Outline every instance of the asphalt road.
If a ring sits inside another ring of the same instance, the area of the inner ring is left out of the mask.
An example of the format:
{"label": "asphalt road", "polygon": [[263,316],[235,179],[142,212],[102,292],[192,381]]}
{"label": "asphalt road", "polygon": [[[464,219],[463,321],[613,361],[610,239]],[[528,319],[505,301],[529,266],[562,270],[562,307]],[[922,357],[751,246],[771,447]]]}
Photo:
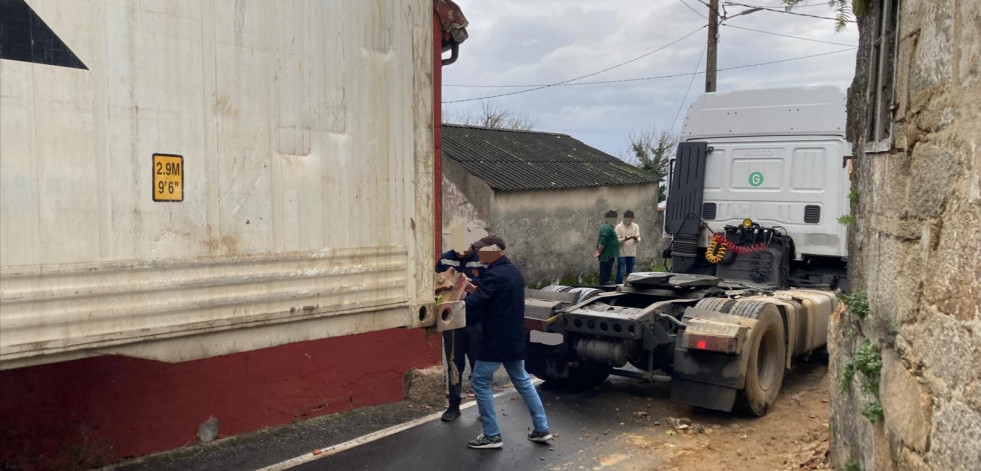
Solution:
{"label": "asphalt road", "polygon": [[[459,420],[449,424],[438,421],[439,408],[407,402],[364,408],[204,444],[116,465],[113,469],[130,471],[161,470],[241,470],[266,468],[308,470],[514,470],[574,471],[598,469],[624,471],[667,469],[746,469],[770,471],[787,467],[781,464],[801,446],[827,434],[827,387],[827,368],[822,362],[799,363],[786,379],[775,409],[765,419],[755,419],[690,407],[668,401],[669,386],[613,377],[599,388],[573,395],[539,387],[555,440],[546,445],[531,442],[525,437],[532,424],[525,405],[516,392],[506,389],[503,380],[494,386],[503,393],[495,400],[505,442],[502,450],[472,450],[465,444],[481,432],[476,407],[467,407]],[[677,427],[683,419],[691,426],[687,431]],[[381,437],[370,442],[364,437]]]}
{"label": "asphalt road", "polygon": [[[539,388],[547,413],[551,430],[557,437],[548,444],[533,443],[526,438],[531,422],[527,409],[517,393],[513,391],[498,398],[496,404],[504,442],[503,449],[476,450],[465,447],[468,441],[482,432],[476,407],[467,408],[458,421],[447,424],[437,420],[346,451],[292,468],[298,470],[506,470],[513,471],[551,469],[591,469],[603,463],[603,457],[615,454],[624,444],[613,441],[615,437],[651,426],[651,417],[666,415],[668,411],[660,407],[667,392],[666,388],[615,378],[602,388],[579,394],[568,394]],[[675,404],[674,408],[689,409]]]}

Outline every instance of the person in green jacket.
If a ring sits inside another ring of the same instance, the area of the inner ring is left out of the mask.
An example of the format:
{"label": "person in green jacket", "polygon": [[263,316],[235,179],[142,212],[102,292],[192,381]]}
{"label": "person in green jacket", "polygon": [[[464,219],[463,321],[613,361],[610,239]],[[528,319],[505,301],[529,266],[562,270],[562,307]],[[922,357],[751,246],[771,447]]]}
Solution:
{"label": "person in green jacket", "polygon": [[610,210],[605,215],[605,220],[602,224],[599,231],[599,235],[594,256],[598,258],[600,266],[599,273],[599,281],[600,285],[605,285],[610,283],[613,265],[617,260],[619,256],[619,242],[614,227],[617,222],[617,211]]}

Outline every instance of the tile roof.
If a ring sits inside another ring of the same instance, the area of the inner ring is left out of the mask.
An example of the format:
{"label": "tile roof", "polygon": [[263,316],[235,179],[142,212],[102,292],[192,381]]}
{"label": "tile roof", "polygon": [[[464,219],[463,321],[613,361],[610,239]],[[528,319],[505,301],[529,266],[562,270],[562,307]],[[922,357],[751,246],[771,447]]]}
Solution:
{"label": "tile roof", "polygon": [[533,131],[520,131],[448,124],[442,124],[442,151],[445,156],[459,163],[470,173],[483,180],[496,190],[509,191],[580,188],[602,186],[645,184],[655,183],[652,175],[567,135]]}

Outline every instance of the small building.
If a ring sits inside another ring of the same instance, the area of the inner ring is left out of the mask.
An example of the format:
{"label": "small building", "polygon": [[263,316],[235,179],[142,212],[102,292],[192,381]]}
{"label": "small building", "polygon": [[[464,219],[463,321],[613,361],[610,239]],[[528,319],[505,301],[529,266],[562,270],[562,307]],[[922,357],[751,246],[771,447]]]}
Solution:
{"label": "small building", "polygon": [[654,176],[565,134],[444,124],[442,128],[442,166],[444,179],[442,220],[445,234],[455,223],[468,222],[480,224],[502,235],[507,243],[507,254],[521,269],[528,283],[551,282],[565,278],[587,276],[598,273],[598,263],[593,256],[599,228],[605,212],[612,209],[622,215],[625,210],[632,210],[642,230],[636,270],[648,270],[656,261],[662,229],[657,210],[658,184]]}

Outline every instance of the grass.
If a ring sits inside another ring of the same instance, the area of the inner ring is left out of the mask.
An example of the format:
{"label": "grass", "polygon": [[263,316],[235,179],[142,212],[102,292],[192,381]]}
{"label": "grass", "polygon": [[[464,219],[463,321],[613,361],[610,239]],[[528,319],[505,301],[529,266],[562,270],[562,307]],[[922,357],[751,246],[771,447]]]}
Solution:
{"label": "grass", "polygon": [[846,215],[843,215],[837,218],[838,222],[843,225],[849,225],[854,223],[858,220],[857,219],[856,217],[850,214]]}

